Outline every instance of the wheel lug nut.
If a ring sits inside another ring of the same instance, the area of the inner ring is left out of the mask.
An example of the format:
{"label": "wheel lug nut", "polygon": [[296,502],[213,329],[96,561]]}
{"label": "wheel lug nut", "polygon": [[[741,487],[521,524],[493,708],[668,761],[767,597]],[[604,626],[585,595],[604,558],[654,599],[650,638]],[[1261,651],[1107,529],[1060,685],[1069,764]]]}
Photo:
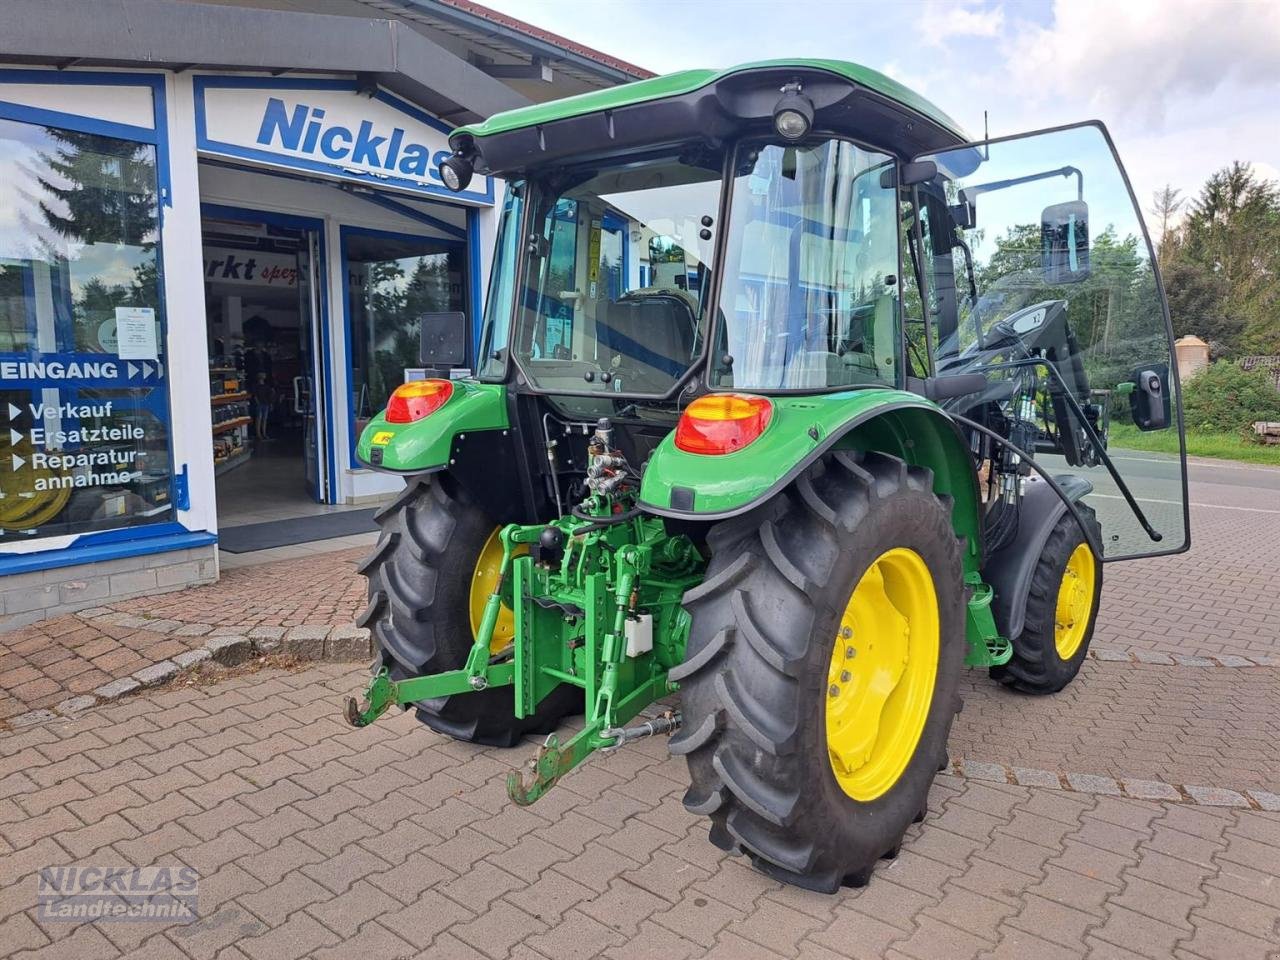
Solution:
{"label": "wheel lug nut", "polygon": [[832,684],[829,688],[829,694],[832,698],[838,696],[840,692],[840,688],[836,685]]}
{"label": "wheel lug nut", "polygon": [[853,659],[856,655],[856,649],[852,646],[848,646],[845,651],[845,659]]}
{"label": "wheel lug nut", "polygon": [[847,626],[841,627],[840,635],[842,638],[847,639],[851,638],[853,633],[851,628]]}
{"label": "wheel lug nut", "polygon": [[851,675],[849,671],[843,671],[840,676],[841,682],[847,683],[851,679]]}

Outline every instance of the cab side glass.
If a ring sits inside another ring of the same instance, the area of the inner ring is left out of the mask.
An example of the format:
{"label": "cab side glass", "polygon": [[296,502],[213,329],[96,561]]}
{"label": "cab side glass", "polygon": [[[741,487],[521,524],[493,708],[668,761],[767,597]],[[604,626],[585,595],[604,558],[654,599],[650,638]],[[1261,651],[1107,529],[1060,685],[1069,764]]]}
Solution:
{"label": "cab side glass", "polygon": [[1099,125],[1087,124],[950,150],[920,158],[936,162],[939,176],[919,187],[934,227],[927,250],[935,365],[938,376],[983,372],[988,382],[983,392],[949,401],[947,407],[1013,440],[1053,474],[1086,480],[1091,491],[1083,500],[1099,514],[1106,559],[1179,551],[1186,542],[1184,456],[1141,451],[1130,446],[1139,432],[1179,428],[1171,333],[1142,219],[1109,138]]}

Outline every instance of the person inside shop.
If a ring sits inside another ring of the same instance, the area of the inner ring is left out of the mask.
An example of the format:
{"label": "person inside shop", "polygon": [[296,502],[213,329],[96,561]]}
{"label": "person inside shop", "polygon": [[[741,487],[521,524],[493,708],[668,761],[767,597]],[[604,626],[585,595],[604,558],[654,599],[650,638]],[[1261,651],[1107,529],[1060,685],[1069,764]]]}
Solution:
{"label": "person inside shop", "polygon": [[271,439],[268,435],[270,413],[275,401],[275,390],[266,373],[259,372],[253,387],[253,398],[256,407],[255,416],[255,437],[261,441],[267,441]]}

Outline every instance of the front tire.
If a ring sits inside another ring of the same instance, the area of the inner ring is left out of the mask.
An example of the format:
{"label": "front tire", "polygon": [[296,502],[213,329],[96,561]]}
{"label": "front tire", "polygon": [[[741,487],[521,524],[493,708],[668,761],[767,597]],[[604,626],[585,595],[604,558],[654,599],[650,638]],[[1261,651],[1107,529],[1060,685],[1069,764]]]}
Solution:
{"label": "front tire", "polygon": [[[680,683],[684,726],[671,743],[671,752],[686,755],[691,779],[685,807],[711,818],[711,840],[723,848],[745,852],[760,870],[780,880],[823,892],[866,882],[877,859],[895,856],[907,826],[923,817],[930,785],[946,760],[946,740],[959,703],[958,686],[965,650],[965,605],[960,545],[951,523],[950,501],[933,494],[931,472],[886,455],[837,452],[820,461],[764,506],[712,528],[707,539],[712,554],[705,581],[684,596],[692,620],[686,660],[669,674]],[[886,684],[890,691],[870,713],[856,714]],[[839,709],[847,694],[842,676],[856,695]],[[847,669],[840,663],[852,646]]]}
{"label": "front tire", "polygon": [[[463,668],[474,640],[472,607],[473,581],[497,525],[452,476],[442,473],[408,479],[404,492],[374,517],[381,531],[378,543],[358,569],[368,579],[368,605],[356,622],[370,629],[378,651],[374,669],[385,666],[393,681]],[[565,716],[581,710],[580,694],[563,684],[541,702],[533,716],[519,720],[514,714],[514,688],[508,685],[415,703],[418,717],[433,730],[459,740],[504,747],[514,746],[525,734],[549,732]]]}
{"label": "front tire", "polygon": [[[1008,664],[990,669],[992,677],[1014,690],[1032,695],[1046,695],[1061,691],[1076,677],[1087,655],[1099,610],[1103,576],[1102,565],[1096,561],[1080,528],[1069,512],[1058,519],[1045,544],[1034,571],[1028,595],[1023,632],[1012,643],[1012,656]],[[1079,502],[1077,508],[1094,531],[1097,542],[1101,543],[1101,529],[1093,509]]]}

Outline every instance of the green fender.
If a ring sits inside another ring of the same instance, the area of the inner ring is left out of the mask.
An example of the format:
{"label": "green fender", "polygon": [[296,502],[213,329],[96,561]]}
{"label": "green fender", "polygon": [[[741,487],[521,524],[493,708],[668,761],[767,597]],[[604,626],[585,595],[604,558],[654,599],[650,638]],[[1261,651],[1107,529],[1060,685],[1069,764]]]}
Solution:
{"label": "green fender", "polygon": [[453,393],[444,405],[423,419],[410,423],[388,423],[382,411],[368,423],[357,442],[356,455],[361,463],[379,470],[400,473],[420,473],[440,469],[448,465],[455,437],[467,431],[509,429],[505,386],[458,379],[453,382]]}
{"label": "green fender", "polygon": [[747,447],[726,455],[693,454],[678,450],[670,433],[652,454],[643,475],[639,502],[646,511],[665,517],[695,520],[719,520],[746,512],[781,490],[826,451],[833,449],[877,450],[933,470],[935,492],[953,498],[953,526],[965,540],[965,573],[977,571],[981,555],[979,502],[974,461],[955,423],[934,403],[918,395],[900,390],[873,388],[826,394],[773,397],[774,413],[764,433]]}

